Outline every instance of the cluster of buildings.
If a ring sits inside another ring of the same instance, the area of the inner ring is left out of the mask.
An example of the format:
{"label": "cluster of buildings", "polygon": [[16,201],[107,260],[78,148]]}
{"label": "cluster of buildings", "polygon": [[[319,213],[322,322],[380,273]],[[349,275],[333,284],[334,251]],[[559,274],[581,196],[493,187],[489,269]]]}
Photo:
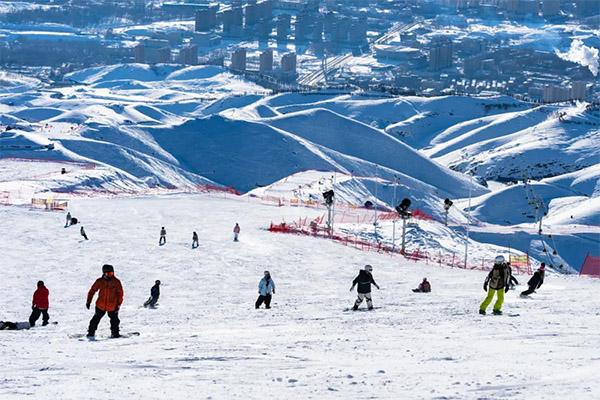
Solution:
{"label": "cluster of buildings", "polygon": [[[597,80],[586,67],[560,59],[552,48],[544,49],[543,45],[515,45],[508,31],[498,33],[478,32],[468,29],[473,22],[495,26],[501,19],[522,26],[541,26],[549,20],[559,24],[566,22],[589,27],[600,26],[600,8],[597,0],[169,0],[156,1],[136,0],[94,0],[81,4],[66,0],[36,0],[62,6],[66,15],[91,14],[100,8],[106,13],[121,13],[142,23],[138,26],[110,29],[104,33],[85,34],[75,28],[55,31],[66,25],[44,26],[45,31],[36,32],[29,24],[23,33],[0,29],[0,65],[44,65],[58,67],[70,62],[78,67],[126,62],[149,63],[211,64],[224,66],[250,77],[280,81],[287,87],[295,82],[307,83],[297,78],[321,68],[323,78],[312,80],[309,85],[347,87],[428,95],[449,94],[510,94],[534,101],[549,102],[588,98],[598,94]],[[348,70],[334,62],[331,68],[327,60],[350,54],[354,57],[365,57],[368,68]],[[568,34],[555,31],[564,45],[569,39]],[[310,64],[311,71],[297,69]],[[31,18],[42,18],[32,11]]]}

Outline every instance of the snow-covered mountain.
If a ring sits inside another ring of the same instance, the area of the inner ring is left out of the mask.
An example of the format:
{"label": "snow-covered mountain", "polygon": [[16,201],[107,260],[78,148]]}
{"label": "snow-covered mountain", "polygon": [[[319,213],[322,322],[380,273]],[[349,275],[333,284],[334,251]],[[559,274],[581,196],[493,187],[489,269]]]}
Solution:
{"label": "snow-covered mountain", "polygon": [[[533,200],[543,202],[546,226],[561,226],[562,235],[589,234],[576,251],[593,250],[597,213],[600,118],[597,106],[588,104],[536,106],[507,97],[476,98],[451,96],[432,98],[406,97],[383,98],[365,94],[289,93],[270,95],[265,89],[217,67],[131,64],[92,68],[71,73],[65,78],[73,84],[60,87],[47,87],[23,79],[30,87],[0,94],[1,123],[7,128],[0,135],[0,172],[0,192],[26,201],[33,193],[58,192],[64,195],[75,192],[143,193],[151,189],[173,189],[194,191],[206,185],[231,186],[242,192],[277,191],[290,175],[315,181],[311,171],[341,176],[336,187],[344,201],[360,207],[367,201],[392,208],[403,196],[413,199],[413,206],[441,221],[444,217],[443,200],[450,197],[457,205],[450,211],[450,222],[458,227],[466,222],[489,226],[479,233],[487,242],[505,246],[504,228],[524,225],[535,235]],[[43,162],[28,163],[21,175],[10,172],[24,159]],[[528,186],[495,184],[496,179],[506,182],[529,180]],[[565,257],[573,268],[579,268],[581,255]],[[522,241],[519,250],[529,252],[531,239]],[[298,194],[286,189],[281,196],[292,197]],[[59,173],[64,163],[68,163],[67,174]],[[445,233],[433,227],[432,235]],[[475,180],[463,173],[468,171],[475,175]],[[471,208],[465,199],[472,196]]]}

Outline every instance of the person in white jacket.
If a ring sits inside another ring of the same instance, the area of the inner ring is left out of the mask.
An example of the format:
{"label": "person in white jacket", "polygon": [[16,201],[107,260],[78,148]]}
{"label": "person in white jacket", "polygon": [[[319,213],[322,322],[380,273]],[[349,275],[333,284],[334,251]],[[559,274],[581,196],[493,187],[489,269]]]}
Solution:
{"label": "person in white jacket", "polygon": [[275,284],[273,280],[270,275],[269,271],[264,271],[264,276],[259,283],[258,287],[258,291],[259,295],[258,299],[256,300],[255,307],[257,309],[261,306],[264,301],[265,304],[265,308],[269,310],[272,297],[272,294],[275,294]]}

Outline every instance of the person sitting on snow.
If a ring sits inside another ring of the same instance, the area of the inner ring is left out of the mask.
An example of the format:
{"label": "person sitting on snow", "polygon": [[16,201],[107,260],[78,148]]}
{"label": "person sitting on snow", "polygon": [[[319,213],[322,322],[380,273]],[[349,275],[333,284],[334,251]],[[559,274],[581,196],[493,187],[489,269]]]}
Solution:
{"label": "person sitting on snow", "polygon": [[413,292],[418,293],[427,293],[431,292],[431,286],[427,278],[423,278],[423,280],[419,285],[417,289],[413,289]]}
{"label": "person sitting on snow", "polygon": [[29,322],[20,322],[0,321],[0,330],[17,330],[30,329],[31,326]]}

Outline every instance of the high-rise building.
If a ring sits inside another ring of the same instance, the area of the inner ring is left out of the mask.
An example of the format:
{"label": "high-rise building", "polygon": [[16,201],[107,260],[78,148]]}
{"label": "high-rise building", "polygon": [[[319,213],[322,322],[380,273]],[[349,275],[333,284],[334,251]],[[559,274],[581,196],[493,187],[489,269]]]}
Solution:
{"label": "high-rise building", "polygon": [[253,26],[258,20],[258,7],[256,1],[257,0],[249,0],[247,5],[245,6],[244,7],[244,26],[247,27]]}
{"label": "high-rise building", "polygon": [[296,74],[297,60],[296,53],[292,52],[283,55],[281,59],[281,69],[284,74],[289,74],[294,75]]}
{"label": "high-rise building", "polygon": [[217,24],[217,16],[218,6],[212,6],[207,8],[196,11],[195,18],[195,31],[209,31],[215,28]]}
{"label": "high-rise building", "polygon": [[171,63],[171,49],[168,40],[145,39],[134,48],[135,61],[141,63],[153,64],[162,63]]}
{"label": "high-rise building", "polygon": [[179,63],[186,65],[198,65],[198,46],[193,44],[182,48],[179,54]]}
{"label": "high-rise building", "polygon": [[285,41],[290,33],[291,29],[290,30],[291,24],[291,15],[287,14],[282,14],[277,17],[276,24],[276,36],[278,41]]}
{"label": "high-rise building", "polygon": [[560,102],[567,101],[571,99],[571,90],[568,88],[559,86],[551,85],[546,85],[543,89],[543,102],[548,103]]}
{"label": "high-rise building", "polygon": [[134,59],[135,63],[145,63],[145,52],[144,45],[140,43],[138,43],[134,48]]}
{"label": "high-rise building", "polygon": [[430,69],[434,70],[434,71],[443,69],[452,66],[453,49],[453,45],[451,40],[444,36],[438,36],[433,38],[430,49],[429,60]]}
{"label": "high-rise building", "polygon": [[573,83],[572,81],[571,94],[571,98],[577,100],[585,100],[587,96],[587,83],[583,81],[574,81]]}
{"label": "high-rise building", "polygon": [[221,18],[223,25],[223,34],[229,36],[240,36],[242,32],[243,22],[243,9],[240,7],[234,6],[230,9],[222,11]]}
{"label": "high-rise building", "polygon": [[230,68],[233,70],[240,71],[245,71],[246,69],[246,64],[247,52],[245,48],[241,48],[237,49],[232,53],[231,60]]}
{"label": "high-rise building", "polygon": [[273,50],[271,49],[267,49],[260,54],[259,59],[260,63],[259,70],[260,73],[264,74],[272,72],[273,68]]}

